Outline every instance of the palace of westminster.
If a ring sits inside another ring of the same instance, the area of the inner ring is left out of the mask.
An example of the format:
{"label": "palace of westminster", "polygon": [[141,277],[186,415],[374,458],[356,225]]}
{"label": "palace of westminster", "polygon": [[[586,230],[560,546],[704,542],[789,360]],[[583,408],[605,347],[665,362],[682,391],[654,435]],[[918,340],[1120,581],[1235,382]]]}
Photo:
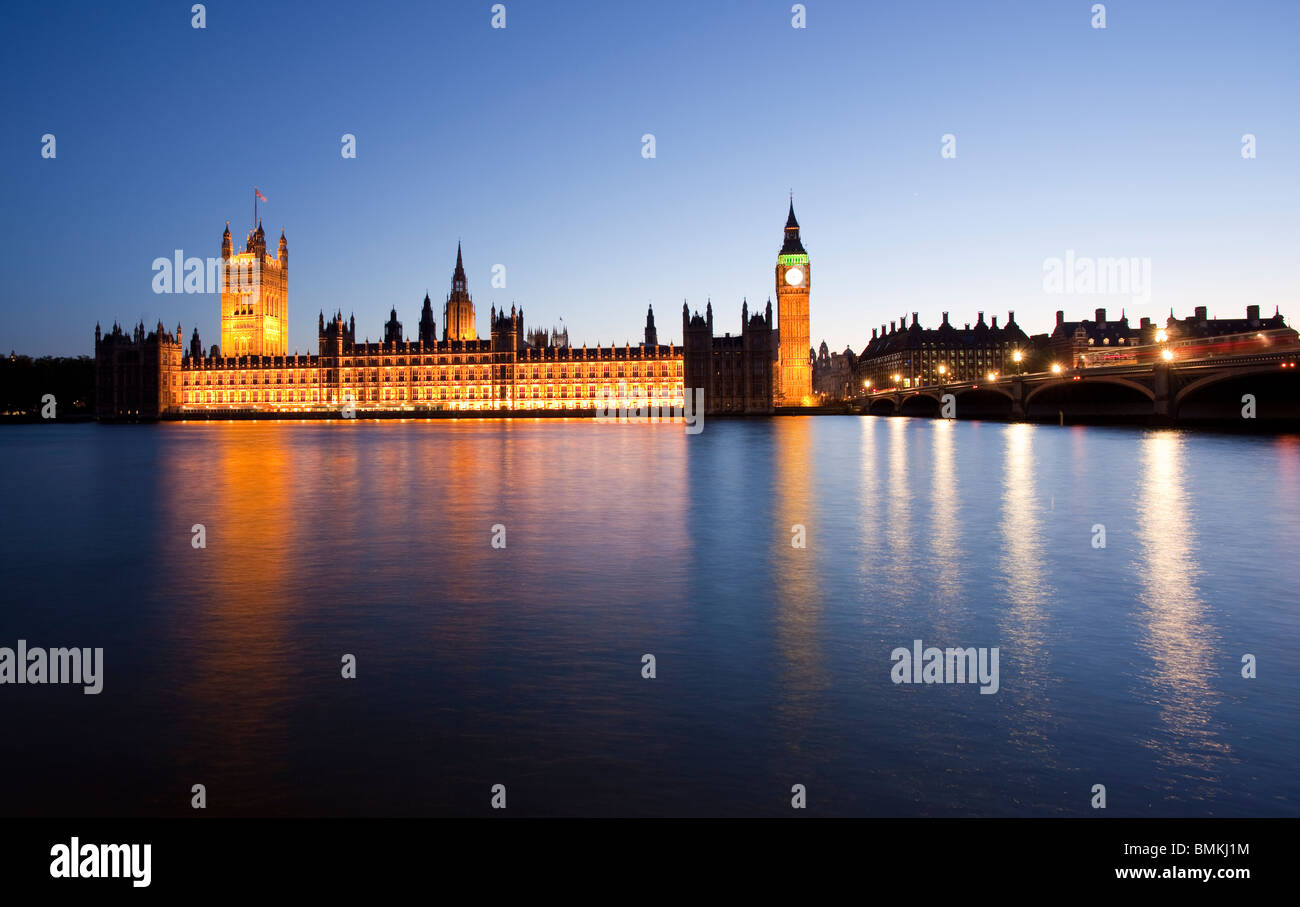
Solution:
{"label": "palace of westminster", "polygon": [[205,354],[196,328],[185,350],[180,324],[173,335],[161,325],[147,334],[142,323],[129,333],[116,325],[106,334],[96,325],[96,411],[100,419],[211,418],[247,414],[284,415],[337,412],[346,407],[360,414],[417,416],[443,411],[597,411],[614,403],[626,409],[682,408],[685,389],[703,388],[706,413],[760,414],[813,403],[809,327],[810,267],[791,204],[776,267],[778,324],[774,324],[770,299],[764,312],[751,314],[742,303],[740,334],[715,337],[711,302],[702,316],[683,305],[683,345],[659,344],[652,309],[647,313],[643,343],[573,348],[565,332],[525,331],[523,309],[491,309],[488,338],[480,338],[459,246],[439,338],[430,297],[425,295],[416,339],[406,339],[394,307],[381,342],[356,342],[354,318],[318,316],[318,354],[288,355],[288,246],[282,231],[275,256],[269,253],[261,223],[249,232],[243,252],[235,253],[228,224],[222,240],[221,344]]}

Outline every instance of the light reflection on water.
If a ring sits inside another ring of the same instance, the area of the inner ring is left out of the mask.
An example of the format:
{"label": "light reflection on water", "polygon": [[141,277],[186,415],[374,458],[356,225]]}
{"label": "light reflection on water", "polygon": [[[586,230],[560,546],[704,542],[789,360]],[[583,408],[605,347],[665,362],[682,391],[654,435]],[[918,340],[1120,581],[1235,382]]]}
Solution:
{"label": "light reflection on water", "polygon": [[[1218,767],[1233,756],[1231,747],[1219,737],[1215,715],[1218,698],[1212,674],[1216,669],[1214,651],[1220,643],[1197,587],[1203,571],[1198,563],[1198,519],[1189,500],[1184,475],[1184,440],[1173,433],[1145,437],[1141,444],[1142,478],[1138,491],[1140,554],[1134,567],[1140,580],[1140,619],[1146,630],[1140,643],[1151,662],[1142,677],[1142,690],[1158,704],[1160,725],[1143,743],[1156,751],[1167,786],[1175,791],[1191,783],[1197,789],[1212,790],[1217,781]],[[1218,659],[1230,671],[1229,655]]]}
{"label": "light reflection on water", "polygon": [[[1300,444],[1294,439],[844,417],[709,422],[698,437],[669,425],[601,425],[585,422],[232,423],[143,427],[21,426],[0,431],[0,490],[6,503],[0,644],[104,645],[106,692],[95,698],[52,687],[0,688],[11,733],[0,739],[0,795],[11,813],[187,813],[190,784],[207,783],[212,814],[482,814],[490,784],[505,781],[518,814],[788,814],[791,784],[807,785],[810,813],[906,815],[1087,815],[1091,784],[1107,783],[1111,813],[1139,815],[1298,815],[1300,623],[1293,604],[1300,573]],[[1000,646],[1002,689],[891,684],[889,652],[916,639],[940,646]],[[1260,659],[1258,679],[1239,677],[1243,652]],[[357,656],[357,680],[338,676],[343,653]],[[1091,548],[1091,525],[1106,525],[1107,549]],[[640,677],[644,653],[657,656],[657,678]],[[191,548],[191,526],[206,526],[207,548]],[[807,549],[791,547],[793,524],[806,526]],[[495,524],[506,526],[507,548],[490,545]]]}

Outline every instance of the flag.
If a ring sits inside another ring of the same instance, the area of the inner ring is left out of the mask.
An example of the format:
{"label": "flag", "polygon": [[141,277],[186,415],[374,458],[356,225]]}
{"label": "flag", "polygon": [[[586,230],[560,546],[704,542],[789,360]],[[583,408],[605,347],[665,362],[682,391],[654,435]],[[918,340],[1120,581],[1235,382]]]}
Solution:
{"label": "flag", "polygon": [[259,200],[263,202],[267,202],[266,198],[255,186],[255,194]]}

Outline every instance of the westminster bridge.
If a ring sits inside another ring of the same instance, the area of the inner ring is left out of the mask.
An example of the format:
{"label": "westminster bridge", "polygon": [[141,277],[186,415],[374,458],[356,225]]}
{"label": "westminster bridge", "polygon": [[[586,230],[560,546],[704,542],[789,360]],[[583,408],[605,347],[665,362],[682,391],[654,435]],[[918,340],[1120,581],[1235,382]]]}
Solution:
{"label": "westminster bridge", "polygon": [[1300,430],[1300,348],[1281,351],[1209,359],[1084,368],[994,377],[989,380],[907,388],[881,388],[857,397],[854,402],[861,413],[1061,423],[1122,422],[1156,425],[1236,422],[1248,417],[1271,425],[1290,423]]}

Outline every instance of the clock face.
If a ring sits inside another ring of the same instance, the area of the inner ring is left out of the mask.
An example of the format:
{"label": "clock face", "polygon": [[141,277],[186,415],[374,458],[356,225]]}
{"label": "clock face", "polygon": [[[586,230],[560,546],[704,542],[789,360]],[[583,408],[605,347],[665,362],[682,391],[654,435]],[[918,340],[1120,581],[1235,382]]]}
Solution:
{"label": "clock face", "polygon": [[797,267],[789,268],[785,273],[785,282],[790,286],[800,286],[804,280],[804,274],[803,270]]}

